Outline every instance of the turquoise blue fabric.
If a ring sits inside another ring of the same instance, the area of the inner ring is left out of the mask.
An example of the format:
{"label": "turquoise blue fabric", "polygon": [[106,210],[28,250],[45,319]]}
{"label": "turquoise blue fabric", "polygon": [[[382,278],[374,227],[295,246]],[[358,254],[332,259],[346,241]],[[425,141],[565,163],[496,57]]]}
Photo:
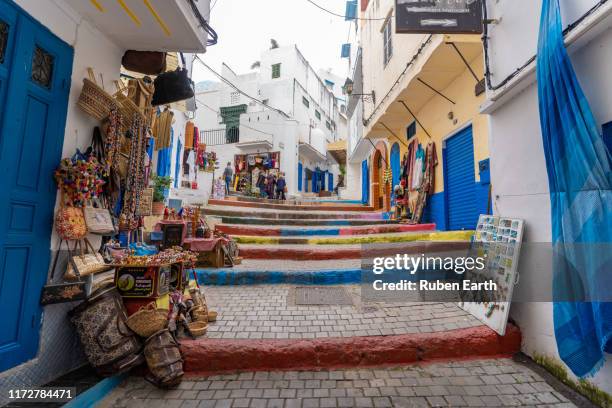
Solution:
{"label": "turquoise blue fabric", "polygon": [[612,178],[610,153],[606,148],[587,100],[579,84],[564,44],[558,0],[543,0],[537,63],[540,120],[550,189],[553,251],[553,295],[555,300],[553,309],[555,334],[559,355],[575,375],[583,377],[595,374],[604,362],[605,353],[612,352],[612,303],[604,301],[610,298],[612,279],[612,255],[601,247],[608,248],[612,240]]}
{"label": "turquoise blue fabric", "polygon": [[170,135],[171,141],[170,145],[166,148],[160,149],[158,153],[157,170],[157,176],[171,176],[171,156],[174,138],[174,132],[171,128]]}

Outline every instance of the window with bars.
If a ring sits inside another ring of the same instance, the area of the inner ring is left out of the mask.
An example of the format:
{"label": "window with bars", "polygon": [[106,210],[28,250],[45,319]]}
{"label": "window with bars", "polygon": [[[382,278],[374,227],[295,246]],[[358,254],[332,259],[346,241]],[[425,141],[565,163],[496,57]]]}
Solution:
{"label": "window with bars", "polygon": [[321,120],[321,115],[319,111],[317,110],[315,110],[315,117],[319,120]]}
{"label": "window with bars", "polygon": [[272,79],[280,78],[281,74],[281,64],[279,63],[277,64],[273,64],[272,67]]}
{"label": "window with bars", "polygon": [[9,29],[9,25],[5,22],[1,20],[0,21],[0,64],[4,63],[7,45],[8,43]]}
{"label": "window with bars", "polygon": [[232,92],[230,95],[230,105],[236,105],[238,104],[240,100],[240,96],[239,92]]}
{"label": "window with bars", "polygon": [[326,121],[326,128],[329,130],[331,130],[331,125],[329,121]]}
{"label": "window with bars", "polygon": [[305,97],[304,96],[302,100],[305,107],[306,106],[308,108],[310,104],[309,105],[309,100]]}
{"label": "window with bars", "polygon": [[389,17],[386,21],[384,26],[383,33],[383,47],[384,57],[383,59],[385,68],[389,62],[392,57],[393,53],[392,40],[392,18]]}

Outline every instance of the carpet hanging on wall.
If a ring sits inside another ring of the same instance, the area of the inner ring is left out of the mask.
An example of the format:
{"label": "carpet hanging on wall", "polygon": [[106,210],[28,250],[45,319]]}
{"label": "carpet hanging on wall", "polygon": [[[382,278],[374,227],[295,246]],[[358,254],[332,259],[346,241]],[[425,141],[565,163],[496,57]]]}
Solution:
{"label": "carpet hanging on wall", "polygon": [[595,374],[603,364],[605,353],[612,353],[612,302],[605,302],[612,299],[612,255],[609,247],[612,242],[612,190],[611,158],[601,136],[587,100],[579,84],[564,43],[559,4],[558,0],[543,0],[537,61],[537,71],[540,119],[550,190],[553,251],[553,307],[555,334],[559,355],[575,375],[582,377]]}

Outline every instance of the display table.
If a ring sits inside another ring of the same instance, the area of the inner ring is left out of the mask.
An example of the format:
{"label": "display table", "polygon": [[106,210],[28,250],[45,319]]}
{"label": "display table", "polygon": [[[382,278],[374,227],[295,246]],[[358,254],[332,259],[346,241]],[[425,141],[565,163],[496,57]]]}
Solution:
{"label": "display table", "polygon": [[228,244],[228,239],[221,237],[213,237],[211,238],[186,238],[183,244],[184,248],[198,254],[198,260],[195,266],[210,266],[219,268],[225,266],[225,257],[222,246]]}

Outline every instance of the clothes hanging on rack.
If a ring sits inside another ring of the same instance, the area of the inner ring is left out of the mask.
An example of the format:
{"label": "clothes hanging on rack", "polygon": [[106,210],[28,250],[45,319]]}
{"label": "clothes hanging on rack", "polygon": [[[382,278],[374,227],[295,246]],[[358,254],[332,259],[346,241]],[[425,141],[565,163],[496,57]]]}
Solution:
{"label": "clothes hanging on rack", "polygon": [[159,113],[155,119],[155,122],[152,129],[153,136],[155,140],[155,150],[160,150],[169,147],[171,143],[171,138],[170,134],[174,117],[174,113],[168,109],[164,111]]}
{"label": "clothes hanging on rack", "polygon": [[185,134],[185,149],[193,149],[194,147],[194,131],[195,127],[193,122],[189,121],[186,123]]}

